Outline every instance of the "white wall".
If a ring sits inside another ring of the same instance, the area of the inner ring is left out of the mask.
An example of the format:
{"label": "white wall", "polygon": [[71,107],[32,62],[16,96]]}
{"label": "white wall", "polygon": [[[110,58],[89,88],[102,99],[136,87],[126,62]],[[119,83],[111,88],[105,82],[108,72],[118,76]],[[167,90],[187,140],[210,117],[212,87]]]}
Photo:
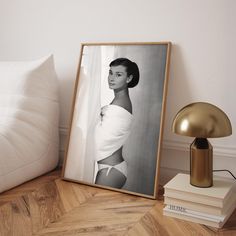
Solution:
{"label": "white wall", "polygon": [[87,0],[0,0],[0,60],[18,60],[38,58],[49,53],[53,53],[55,57],[56,68],[60,83],[61,113],[60,128],[62,140],[61,155],[64,149],[64,141],[67,136],[71,102],[80,50],[80,42],[134,42],[169,41],[173,43],[172,51],[166,119],[164,135],[164,147],[162,159],[161,181],[164,182],[178,171],[187,171],[189,162],[187,144],[191,142],[192,138],[184,138],[173,134],[170,130],[171,122],[176,112],[183,106],[194,101],[205,101],[217,105],[227,113],[232,123],[233,129],[233,135],[229,137],[211,140],[215,147],[214,168],[228,168],[236,174],[236,115],[235,103],[236,99],[235,89],[236,85],[236,29],[235,25],[236,19],[236,0],[230,0],[135,0],[122,0],[118,1],[110,0],[101,0],[97,1]]}

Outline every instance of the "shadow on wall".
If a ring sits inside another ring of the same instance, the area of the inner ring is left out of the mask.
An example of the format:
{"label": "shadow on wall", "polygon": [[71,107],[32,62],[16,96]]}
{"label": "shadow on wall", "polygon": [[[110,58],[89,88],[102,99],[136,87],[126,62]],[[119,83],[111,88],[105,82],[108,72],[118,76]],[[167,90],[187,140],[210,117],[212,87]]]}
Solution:
{"label": "shadow on wall", "polygon": [[188,74],[188,70],[186,66],[189,64],[184,56],[183,47],[176,44],[172,44],[170,71],[168,87],[164,129],[163,138],[161,158],[161,169],[160,174],[159,183],[163,183],[175,176],[179,172],[185,172],[189,170],[188,163],[186,166],[186,160],[189,164],[188,156],[188,152],[180,150],[178,141],[186,142],[190,143],[192,139],[174,134],[171,130],[172,121],[179,110],[184,106],[192,102],[194,97],[192,93],[193,89],[190,84],[191,84],[191,78]]}
{"label": "shadow on wall", "polygon": [[59,80],[60,86],[59,84],[60,104],[60,120],[59,124],[60,124],[59,128],[60,136],[60,140],[59,161],[60,168],[63,164],[65,157],[66,148],[68,140],[69,135],[70,123],[70,117],[72,113],[72,105],[74,89],[75,84],[75,80],[74,76],[70,75],[66,75],[66,77],[64,78]]}
{"label": "shadow on wall", "polygon": [[171,55],[170,72],[168,88],[167,97],[166,111],[165,128],[165,133],[164,138],[173,139],[173,134],[171,131],[171,127],[172,121],[177,112],[184,106],[193,101],[192,90],[194,89],[190,87],[191,78],[188,74],[188,72],[186,65],[189,63],[185,63],[186,60],[184,59],[181,47],[174,44],[172,47]]}

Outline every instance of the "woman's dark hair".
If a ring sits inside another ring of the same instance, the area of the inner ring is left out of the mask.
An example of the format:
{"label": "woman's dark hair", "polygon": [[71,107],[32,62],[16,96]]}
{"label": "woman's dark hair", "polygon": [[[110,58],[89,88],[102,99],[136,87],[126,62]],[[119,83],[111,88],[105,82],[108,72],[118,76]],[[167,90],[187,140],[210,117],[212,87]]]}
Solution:
{"label": "woman's dark hair", "polygon": [[117,58],[111,62],[109,66],[117,66],[121,65],[125,67],[127,72],[127,74],[128,76],[133,75],[133,76],[132,80],[128,83],[128,88],[130,88],[134,87],[138,84],[139,80],[139,69],[136,63],[129,60],[130,59],[124,58]]}

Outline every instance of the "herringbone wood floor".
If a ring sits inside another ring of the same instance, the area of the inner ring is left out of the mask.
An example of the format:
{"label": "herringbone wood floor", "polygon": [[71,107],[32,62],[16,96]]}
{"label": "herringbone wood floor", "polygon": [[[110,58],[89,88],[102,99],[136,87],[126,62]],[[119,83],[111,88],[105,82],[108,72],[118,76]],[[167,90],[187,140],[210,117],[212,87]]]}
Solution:
{"label": "herringbone wood floor", "polygon": [[175,236],[182,235],[236,235],[236,210],[224,227],[225,228],[219,230],[201,225],[168,217],[162,216],[163,202],[161,194],[159,200],[152,200],[130,195],[74,183],[64,181],[60,179],[60,171],[53,171],[53,172],[24,184],[7,192],[0,194],[0,235],[5,236],[12,235],[19,236],[42,235],[46,236],[93,235],[121,235],[136,236],[155,235],[166,236],[171,235]]}

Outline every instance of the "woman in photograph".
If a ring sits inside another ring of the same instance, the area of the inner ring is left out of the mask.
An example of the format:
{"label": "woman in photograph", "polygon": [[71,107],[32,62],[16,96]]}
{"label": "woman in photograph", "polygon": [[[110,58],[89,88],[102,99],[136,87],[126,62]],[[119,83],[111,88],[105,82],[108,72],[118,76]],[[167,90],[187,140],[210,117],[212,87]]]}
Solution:
{"label": "woman in photograph", "polygon": [[95,139],[97,154],[96,160],[98,169],[95,181],[96,184],[103,185],[115,188],[122,188],[127,180],[127,164],[122,155],[122,149],[131,131],[131,127],[133,119],[132,110],[132,104],[129,95],[129,88],[135,87],[139,81],[139,70],[137,64],[126,58],[118,58],[110,63],[110,67],[108,79],[109,88],[114,91],[114,98],[109,105],[107,105],[101,108],[100,119],[95,129]]}

